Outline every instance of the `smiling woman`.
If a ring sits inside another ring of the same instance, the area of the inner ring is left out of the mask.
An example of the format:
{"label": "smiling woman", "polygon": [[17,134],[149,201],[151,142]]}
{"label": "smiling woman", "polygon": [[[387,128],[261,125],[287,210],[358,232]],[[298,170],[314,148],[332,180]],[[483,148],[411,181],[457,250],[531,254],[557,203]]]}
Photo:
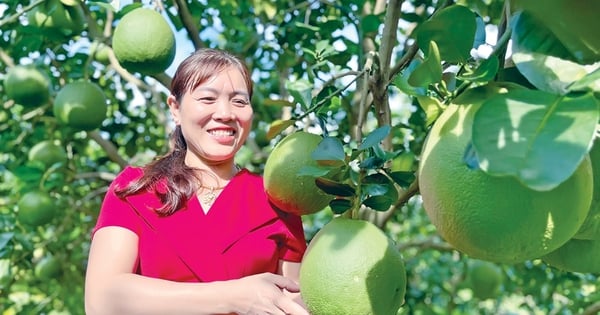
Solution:
{"label": "smiling woman", "polygon": [[252,124],[253,110],[251,105],[252,83],[248,70],[238,58],[221,50],[201,49],[185,59],[179,66],[172,80],[171,93],[167,102],[176,127],[172,135],[172,147],[166,155],[143,167],[128,167],[115,179],[106,195],[93,235],[86,278],[86,314],[189,314],[193,313],[226,314],[292,314],[307,315],[298,293],[299,264],[306,247],[300,217],[273,208],[265,195],[262,176],[236,166],[234,158],[248,136]]}

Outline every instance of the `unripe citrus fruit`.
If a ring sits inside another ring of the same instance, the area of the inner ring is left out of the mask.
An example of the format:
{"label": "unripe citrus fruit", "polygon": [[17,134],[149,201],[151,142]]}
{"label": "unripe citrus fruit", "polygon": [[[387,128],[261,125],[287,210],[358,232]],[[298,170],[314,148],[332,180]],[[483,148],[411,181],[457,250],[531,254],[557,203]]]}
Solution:
{"label": "unripe citrus fruit", "polygon": [[281,210],[299,215],[304,215],[314,213],[321,210],[326,207],[333,198],[333,196],[327,194],[315,185],[315,178],[311,176],[302,176],[298,175],[299,171],[306,166],[317,166],[317,162],[313,159],[311,155],[322,139],[321,136],[302,131],[291,133],[277,144],[267,159],[264,169],[264,183],[266,193],[271,203]]}
{"label": "unripe citrus fruit", "polygon": [[304,256],[300,271],[300,286],[302,298],[312,315],[395,315],[403,303],[406,290],[406,272],[402,258],[391,239],[386,236],[379,228],[367,221],[350,219],[338,217],[326,224],[315,236],[310,243]]}
{"label": "unripe citrus fruit", "polygon": [[50,82],[47,76],[33,66],[25,66],[19,65],[9,69],[4,80],[4,87],[7,96],[16,102],[27,107],[36,107],[48,102],[50,94]]}
{"label": "unripe citrus fruit", "polygon": [[85,19],[83,11],[77,3],[74,5],[65,5],[61,0],[48,0],[39,4],[27,13],[27,17],[30,24],[42,30],[48,36],[56,38],[60,38],[60,36],[71,36],[79,33],[85,28]]}
{"label": "unripe citrus fruit", "polygon": [[498,266],[490,262],[477,260],[468,267],[468,273],[467,277],[473,291],[473,295],[479,299],[483,300],[496,297],[503,282],[503,276]]}
{"label": "unripe citrus fruit", "polygon": [[126,14],[117,25],[115,29],[112,41],[112,46],[116,57],[124,68],[131,72],[139,72],[145,74],[153,74],[162,72],[168,68],[174,59],[176,48],[174,35],[169,25],[163,17],[157,12],[151,9],[145,8],[138,8]]}
{"label": "unripe citrus fruit", "polygon": [[58,258],[54,256],[45,256],[38,261],[35,266],[34,271],[35,276],[40,280],[44,281],[48,281],[55,278],[61,274],[63,266]]}
{"label": "unripe citrus fruit", "polygon": [[592,273],[600,275],[600,240],[584,240],[572,239],[556,250],[542,257],[542,259],[546,264],[565,271],[584,273]]}
{"label": "unripe citrus fruit", "polygon": [[497,177],[489,175],[481,170],[469,168],[463,160],[464,153],[470,141],[474,114],[481,105],[482,99],[479,104],[449,105],[433,126],[423,149],[419,170],[419,186],[423,202],[424,209],[440,235],[456,249],[474,258],[495,262],[514,263],[537,258],[556,249],[568,241],[577,231],[587,215],[591,201],[593,180],[590,160],[587,157],[569,178],[554,189],[547,191],[538,191],[530,189],[512,177]]}
{"label": "unripe citrus fruit", "polygon": [[34,227],[46,224],[54,218],[56,211],[56,207],[55,202],[51,196],[47,193],[42,191],[30,191],[21,196],[17,204],[18,208],[18,212],[17,217],[20,222],[26,225]]}
{"label": "unripe citrus fruit", "polygon": [[93,83],[85,81],[76,81],[66,85],[57,93],[53,106],[53,113],[59,122],[79,130],[92,130],[100,127],[107,114],[106,98],[103,91],[99,87]]}
{"label": "unripe citrus fruit", "polygon": [[95,41],[91,44],[90,48],[90,52],[93,56],[94,59],[99,62],[104,64],[108,64],[110,62],[109,58],[110,50],[111,48],[105,44],[100,42]]}
{"label": "unripe citrus fruit", "polygon": [[591,149],[589,154],[592,165],[593,173],[593,185],[594,189],[592,201],[589,212],[584,222],[576,234],[573,238],[591,240],[600,240],[600,141],[598,137],[594,143],[593,147]]}
{"label": "unripe citrus fruit", "polygon": [[28,153],[28,159],[31,161],[36,161],[41,163],[47,167],[57,163],[66,163],[67,159],[67,155],[65,149],[61,146],[49,140],[45,140],[36,144],[32,146]]}

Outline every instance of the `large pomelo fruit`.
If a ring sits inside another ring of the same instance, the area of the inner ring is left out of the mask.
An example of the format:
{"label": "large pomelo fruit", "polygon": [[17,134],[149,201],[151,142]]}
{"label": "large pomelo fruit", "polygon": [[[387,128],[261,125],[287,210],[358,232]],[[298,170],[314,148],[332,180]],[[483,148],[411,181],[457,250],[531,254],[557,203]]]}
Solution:
{"label": "large pomelo fruit", "polygon": [[300,271],[300,285],[302,298],[312,315],[396,315],[399,308],[403,303],[406,290],[406,272],[402,258],[393,241],[384,234],[378,227],[367,221],[350,219],[338,217],[326,224],[315,236],[310,243],[304,256]]}
{"label": "large pomelo fruit", "polygon": [[455,248],[471,257],[494,262],[515,263],[540,257],[556,249],[573,237],[582,224],[588,212],[592,197],[592,170],[590,159],[586,158],[570,177],[554,189],[547,191],[538,191],[528,188],[512,177],[493,177],[480,170],[468,167],[463,158],[466,149],[470,142],[474,113],[482,106],[483,98],[477,104],[449,105],[433,126],[423,149],[419,170],[419,186],[425,211],[441,236]]}

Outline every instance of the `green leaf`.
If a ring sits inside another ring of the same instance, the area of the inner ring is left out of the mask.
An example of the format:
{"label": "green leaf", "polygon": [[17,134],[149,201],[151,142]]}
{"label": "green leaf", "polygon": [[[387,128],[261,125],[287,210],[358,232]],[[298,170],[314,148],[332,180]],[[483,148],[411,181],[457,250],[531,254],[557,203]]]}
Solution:
{"label": "green leaf", "polygon": [[501,176],[514,176],[527,186],[540,191],[551,190],[570,177],[584,158],[592,142],[599,117],[598,103],[591,93],[569,96],[560,96],[536,90],[517,89],[504,94],[496,95],[485,101],[475,115],[473,126],[473,143],[481,169],[492,175]]}
{"label": "green leaf", "polygon": [[375,146],[378,146],[387,136],[391,130],[391,127],[388,125],[384,125],[374,130],[369,134],[367,136],[357,149],[360,150],[365,150]]}
{"label": "green leaf", "polygon": [[393,202],[394,201],[385,196],[371,196],[373,197],[369,197],[363,201],[363,204],[368,207],[374,210],[379,211],[385,211],[389,209]]}
{"label": "green leaf", "polygon": [[319,177],[315,179],[316,185],[322,190],[326,193],[331,195],[338,196],[349,197],[355,195],[355,189],[351,186],[347,184],[341,183],[323,177]]}
{"label": "green leaf", "polygon": [[486,82],[492,80],[496,75],[498,71],[499,67],[499,62],[497,56],[490,56],[490,58],[483,60],[480,64],[474,71],[467,73],[463,73],[456,77],[460,78],[458,79],[474,82]]}
{"label": "green leaf", "polygon": [[429,44],[428,54],[421,64],[418,65],[411,74],[408,79],[409,84],[415,87],[426,87],[434,83],[440,82],[442,79],[442,69],[439,51],[435,41],[431,41]]}
{"label": "green leaf", "polygon": [[548,92],[562,95],[574,90],[582,90],[588,88],[587,83],[583,82],[584,86],[578,85],[573,86],[573,83],[586,77],[588,73],[598,69],[600,66],[600,62],[594,66],[584,66],[574,62],[551,56],[548,56],[536,53],[514,53],[512,58],[516,66],[523,75],[538,89]]}
{"label": "green leaf", "polygon": [[312,153],[311,157],[320,164],[331,165],[343,165],[345,161],[345,154],[343,146],[340,140],[334,137],[324,137],[322,141],[318,145]]}
{"label": "green leaf", "polygon": [[409,63],[407,68],[399,75],[395,77],[392,83],[396,87],[401,91],[408,95],[414,96],[421,95],[426,95],[427,89],[424,87],[415,87],[408,83],[408,80],[416,68],[420,65],[421,61],[414,59]]}
{"label": "green leaf", "polygon": [[309,108],[312,101],[312,85],[308,81],[304,80],[296,80],[298,81],[287,82],[286,87],[295,100],[305,109]]}
{"label": "green leaf", "polygon": [[351,200],[345,199],[334,199],[330,201],[329,205],[331,209],[334,214],[341,214],[351,209],[353,204]]}
{"label": "green leaf", "polygon": [[410,171],[397,171],[389,173],[389,176],[400,186],[404,188],[408,187],[415,179],[415,173]]}
{"label": "green leaf", "polygon": [[527,11],[523,11],[514,15],[512,19],[512,31],[511,36],[513,53],[538,53],[558,57],[564,59],[569,59],[574,60],[570,52],[544,24]]}
{"label": "green leaf", "polygon": [[270,99],[266,99],[262,101],[262,105],[269,106],[274,106],[283,107],[288,106],[293,107],[294,105],[295,104],[291,102],[286,100],[278,100]]}
{"label": "green leaf", "polygon": [[574,82],[568,86],[569,91],[587,91],[600,92],[600,63],[595,65],[599,66],[590,73],[586,75],[582,78]]}
{"label": "green leaf", "polygon": [[327,175],[331,170],[331,168],[306,165],[300,168],[297,173],[298,176],[306,176],[319,177]]}
{"label": "green leaf", "polygon": [[472,11],[465,7],[460,5],[452,5],[443,9],[431,18],[419,26],[416,31],[417,35],[416,39],[419,46],[428,56],[429,42],[436,42],[438,46],[441,59],[450,63],[465,63],[470,57],[470,52],[474,42],[476,30],[476,16]]}
{"label": "green leaf", "polygon": [[381,19],[378,15],[368,14],[370,15],[365,15],[361,20],[361,26],[362,30],[365,34],[376,33],[377,33],[381,24]]}
{"label": "green leaf", "polygon": [[293,120],[276,120],[271,123],[267,132],[267,137],[268,139],[272,139],[277,135],[281,133],[282,131],[291,126],[294,125],[295,121]]}
{"label": "green leaf", "polygon": [[419,105],[423,110],[426,114],[426,126],[429,126],[435,122],[439,116],[443,111],[442,105],[438,99],[428,96],[416,96]]}

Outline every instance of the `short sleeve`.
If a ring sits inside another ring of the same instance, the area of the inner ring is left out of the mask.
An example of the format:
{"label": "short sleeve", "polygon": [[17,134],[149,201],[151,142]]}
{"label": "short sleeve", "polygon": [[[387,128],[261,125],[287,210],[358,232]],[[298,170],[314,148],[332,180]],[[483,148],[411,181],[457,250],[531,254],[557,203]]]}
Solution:
{"label": "short sleeve", "polygon": [[293,262],[300,262],[306,250],[307,246],[304,233],[301,217],[288,213],[282,213],[280,217],[286,228],[286,238],[285,243],[281,251],[280,259]]}
{"label": "short sleeve", "polygon": [[113,226],[123,227],[132,231],[138,235],[140,235],[141,228],[140,219],[136,213],[126,201],[118,197],[115,193],[115,189],[118,188],[124,187],[132,181],[142,175],[141,169],[130,167],[128,167],[121,172],[110,185],[102,203],[95,227],[92,232],[92,238],[95,232],[104,227]]}

